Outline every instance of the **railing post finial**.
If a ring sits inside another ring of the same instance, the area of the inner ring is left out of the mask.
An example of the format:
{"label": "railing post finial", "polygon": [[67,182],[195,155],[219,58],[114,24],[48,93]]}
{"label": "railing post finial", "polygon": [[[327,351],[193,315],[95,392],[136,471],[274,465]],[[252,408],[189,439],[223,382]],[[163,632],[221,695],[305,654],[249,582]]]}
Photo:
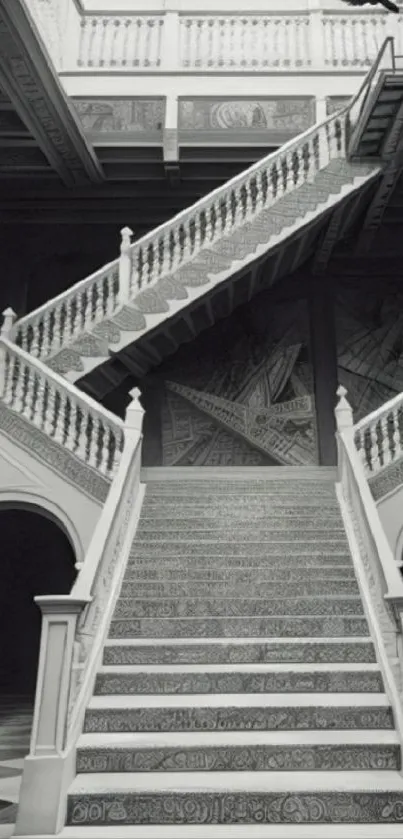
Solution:
{"label": "railing post finial", "polygon": [[126,226],[120,230],[121,236],[121,244],[120,248],[121,254],[126,254],[130,248],[131,244],[131,237],[133,236],[133,232],[130,227]]}
{"label": "railing post finial", "polygon": [[17,315],[11,307],[7,307],[2,313],[3,317],[3,323],[0,329],[0,335],[3,337],[7,337],[10,333],[15,322],[17,318]]}
{"label": "railing post finial", "polygon": [[140,403],[141,392],[138,388],[134,388],[128,393],[131,397],[131,401],[126,409],[125,416],[125,431],[134,432],[141,436],[144,413],[144,410]]}
{"label": "railing post finial", "polygon": [[354,424],[353,411],[351,406],[347,399],[347,389],[341,385],[338,387],[337,394],[339,400],[335,410],[337,429],[339,432],[353,427]]}

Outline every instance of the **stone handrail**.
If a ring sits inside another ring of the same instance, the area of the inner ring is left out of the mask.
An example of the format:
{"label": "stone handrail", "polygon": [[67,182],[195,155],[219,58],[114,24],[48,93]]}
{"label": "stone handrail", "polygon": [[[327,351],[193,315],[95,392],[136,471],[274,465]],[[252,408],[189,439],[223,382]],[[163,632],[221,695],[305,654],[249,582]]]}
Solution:
{"label": "stone handrail", "polygon": [[[31,833],[34,809],[36,828],[40,820],[40,834],[56,835],[66,823],[64,811],[67,789],[75,774],[75,746],[82,729],[85,711],[91,696],[105,638],[118,594],[140,512],[144,493],[144,486],[140,483],[143,410],[139,402],[139,390],[131,391],[132,401],[127,410],[124,426],[124,446],[115,476],[75,583],[70,594],[38,596],[35,600],[42,613],[42,629],[37,684],[30,750],[24,766],[24,772],[30,780],[30,795],[21,797],[16,828],[17,835]],[[48,804],[38,813],[36,800],[45,787],[49,791]],[[32,764],[34,768],[32,779],[30,773]]]}
{"label": "stone handrail", "polygon": [[339,400],[336,410],[338,460],[338,487],[344,521],[350,537],[350,545],[357,568],[359,580],[367,590],[366,600],[373,628],[379,636],[378,652],[381,660],[386,661],[388,671],[392,677],[389,686],[398,729],[403,743],[403,647],[402,643],[403,621],[403,579],[382,525],[376,504],[372,496],[354,440],[355,431],[352,409],[346,398],[347,392],[343,386],[338,389]]}
{"label": "stone handrail", "polygon": [[[388,32],[388,17],[377,10],[356,10],[345,8],[336,3],[334,9],[283,9],[279,3],[259,14],[242,10],[230,13],[219,10],[207,13],[201,8],[199,12],[187,12],[183,3],[181,10],[167,12],[84,14],[81,18],[81,28],[75,63],[78,69],[93,72],[97,70],[156,72],[227,72],[231,70],[274,72],[305,71],[332,71],[357,72],[370,66]],[[403,16],[392,21],[401,41],[403,34]],[[67,66],[70,71],[74,69],[74,63]]]}
{"label": "stone handrail", "polygon": [[111,481],[116,471],[124,441],[124,426],[120,419],[59,375],[10,341],[3,334],[0,338],[0,400],[5,405],[70,452],[83,462]]}
{"label": "stone handrail", "polygon": [[371,477],[403,456],[403,394],[399,394],[355,424],[354,429],[354,440],[366,477]]}

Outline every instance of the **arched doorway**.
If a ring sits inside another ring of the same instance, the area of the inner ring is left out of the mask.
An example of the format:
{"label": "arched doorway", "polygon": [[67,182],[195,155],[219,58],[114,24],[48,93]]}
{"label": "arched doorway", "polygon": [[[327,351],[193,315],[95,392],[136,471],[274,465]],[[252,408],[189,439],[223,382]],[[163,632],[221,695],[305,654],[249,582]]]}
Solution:
{"label": "arched doorway", "polygon": [[34,596],[49,594],[64,594],[70,591],[77,573],[75,569],[76,556],[69,539],[60,525],[44,510],[33,505],[8,504],[0,504],[0,696],[19,695],[33,697],[35,690],[41,627],[41,613],[34,601]]}

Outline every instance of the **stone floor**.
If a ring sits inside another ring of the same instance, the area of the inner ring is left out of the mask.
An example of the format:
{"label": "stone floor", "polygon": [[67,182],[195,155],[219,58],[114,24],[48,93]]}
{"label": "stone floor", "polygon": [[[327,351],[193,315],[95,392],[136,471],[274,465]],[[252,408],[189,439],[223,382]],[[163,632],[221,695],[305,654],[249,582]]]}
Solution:
{"label": "stone floor", "polygon": [[24,759],[29,749],[32,718],[32,701],[29,696],[0,696],[0,839],[8,839],[13,833]]}

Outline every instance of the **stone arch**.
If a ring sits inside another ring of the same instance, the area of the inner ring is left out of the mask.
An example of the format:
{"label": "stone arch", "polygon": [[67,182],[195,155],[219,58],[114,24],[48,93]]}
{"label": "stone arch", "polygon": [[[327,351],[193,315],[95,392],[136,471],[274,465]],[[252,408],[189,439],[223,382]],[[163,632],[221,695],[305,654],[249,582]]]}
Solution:
{"label": "stone arch", "polygon": [[4,491],[0,490],[0,513],[2,509],[19,509],[34,512],[54,522],[65,534],[71,545],[76,557],[76,565],[83,562],[85,553],[83,543],[78,531],[74,523],[64,510],[53,500],[45,496],[30,491],[18,490]]}
{"label": "stone arch", "polygon": [[2,560],[0,564],[0,695],[21,695],[33,697],[36,682],[41,630],[41,614],[34,598],[39,595],[65,595],[71,592],[77,573],[76,567],[83,555],[81,541],[75,527],[63,510],[52,500],[27,491],[13,490],[0,493],[0,524]]}
{"label": "stone arch", "polygon": [[401,569],[403,574],[403,525],[398,534],[395,547],[394,556],[397,563]]}

